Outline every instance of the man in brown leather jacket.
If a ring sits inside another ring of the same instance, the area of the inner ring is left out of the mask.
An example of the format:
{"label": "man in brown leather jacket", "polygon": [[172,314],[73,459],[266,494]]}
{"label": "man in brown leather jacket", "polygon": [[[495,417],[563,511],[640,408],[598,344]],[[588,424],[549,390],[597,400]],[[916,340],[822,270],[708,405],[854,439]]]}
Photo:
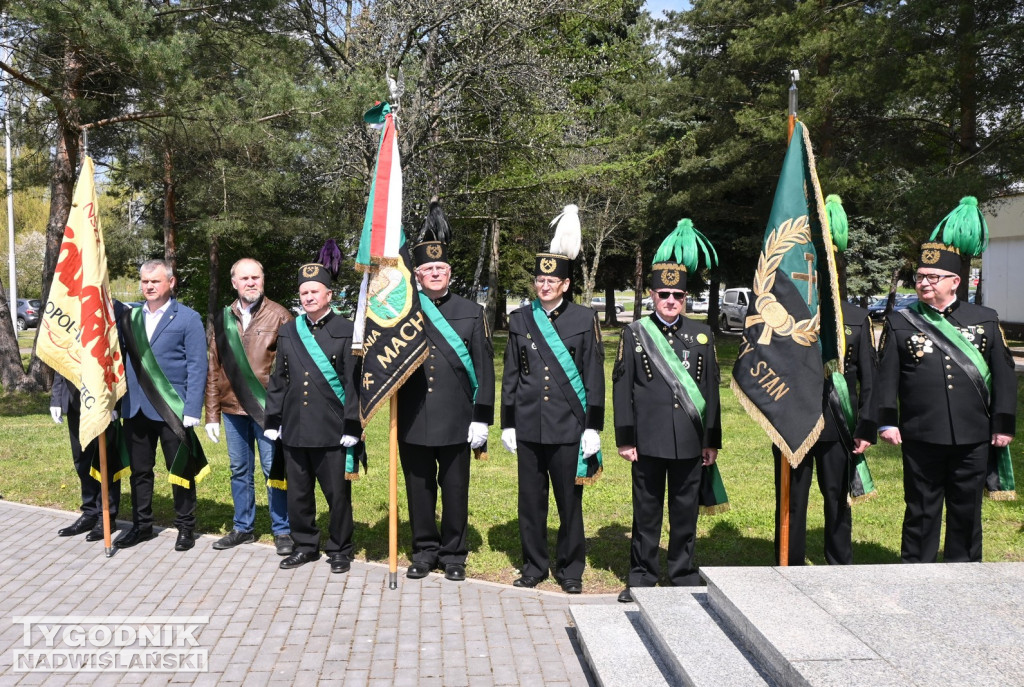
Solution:
{"label": "man in brown leather jacket", "polygon": [[211,441],[218,442],[221,416],[224,421],[231,474],[231,488],[235,511],[232,531],[213,544],[214,549],[227,549],[254,540],[255,502],[254,468],[255,460],[254,442],[258,445],[261,463],[266,481],[272,532],[278,555],[286,556],[293,552],[284,484],[273,485],[270,478],[275,448],[275,444],[263,436],[266,387],[276,354],[278,329],[293,318],[283,306],[264,298],[264,275],[262,265],[254,259],[242,258],[231,267],[231,282],[239,296],[232,304],[214,316],[214,334],[210,343],[209,366],[205,399],[207,434]]}

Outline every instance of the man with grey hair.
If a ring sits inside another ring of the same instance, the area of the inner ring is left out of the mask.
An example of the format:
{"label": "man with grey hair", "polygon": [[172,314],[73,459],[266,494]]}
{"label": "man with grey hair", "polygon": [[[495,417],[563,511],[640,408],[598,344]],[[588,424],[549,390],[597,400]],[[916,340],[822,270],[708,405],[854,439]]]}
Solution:
{"label": "man with grey hair", "polygon": [[232,530],[212,545],[214,549],[223,550],[254,541],[255,507],[255,445],[259,448],[260,461],[266,482],[272,532],[278,555],[288,556],[293,552],[288,517],[285,483],[270,478],[276,449],[275,443],[263,436],[265,420],[266,388],[276,354],[279,327],[293,319],[283,306],[264,297],[264,271],[261,263],[251,258],[241,258],[231,268],[231,283],[238,296],[235,301],[214,315],[205,398],[206,434],[215,443],[219,442],[220,422],[223,418],[229,459],[234,516]]}
{"label": "man with grey hair", "polygon": [[194,431],[200,422],[208,367],[205,332],[201,318],[195,311],[179,303],[172,295],[176,282],[171,266],[165,260],[149,260],[140,267],[140,285],[145,301],[142,306],[125,311],[119,318],[119,333],[125,345],[127,390],[121,404],[126,440],[130,454],[133,525],[113,543],[117,548],[129,548],[154,537],[152,505],[156,446],[160,441],[171,483],[178,533],[174,550],[183,551],[193,548],[197,500],[195,482],[209,470]]}

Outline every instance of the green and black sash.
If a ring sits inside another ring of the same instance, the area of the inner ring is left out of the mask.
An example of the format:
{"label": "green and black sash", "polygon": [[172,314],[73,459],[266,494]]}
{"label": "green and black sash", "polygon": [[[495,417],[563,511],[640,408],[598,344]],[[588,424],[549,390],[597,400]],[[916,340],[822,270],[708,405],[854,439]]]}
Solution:
{"label": "green and black sash", "polygon": [[173,484],[190,489],[193,479],[197,484],[211,471],[201,445],[193,428],[186,428],[183,423],[184,402],[167,378],[160,366],[150,346],[144,323],[143,305],[126,311],[122,317],[125,327],[131,335],[124,338],[139,384],[158,413],[179,440],[180,444],[169,469],[168,479]]}
{"label": "green and black sash", "polygon": [[[300,356],[304,352],[310,357],[302,361],[305,368],[318,370],[321,375],[312,374],[311,378],[325,396],[334,395],[344,408],[346,394],[342,383],[335,369],[330,362],[312,333],[308,317],[300,316],[296,322],[296,329],[303,347],[298,350]],[[358,466],[361,464],[366,471],[366,458],[365,451],[356,452],[363,442],[353,447],[345,448],[345,478],[350,481],[359,479]],[[343,428],[345,423],[344,417],[338,416]]]}
{"label": "green and black sash", "polygon": [[[564,372],[564,376],[555,375],[559,388],[565,396],[574,414],[585,428],[587,405],[586,390],[574,361],[540,304],[540,300],[533,300],[532,305],[533,323],[537,328],[530,334],[539,352],[548,367],[556,366]],[[579,485],[591,484],[595,482],[602,472],[603,459],[601,450],[589,458],[584,457],[581,443],[578,456],[578,462],[575,483]],[[530,318],[526,318],[527,326],[530,330]]]}
{"label": "green and black sash", "polygon": [[828,397],[828,405],[841,441],[847,452],[852,458],[849,475],[849,495],[851,504],[868,500],[877,496],[877,490],[870,473],[864,453],[854,453],[854,434],[856,427],[856,416],[846,379],[842,373],[836,371],[831,374],[831,382]]}
{"label": "green and black sash", "polygon": [[[648,354],[650,359],[679,402],[681,407],[693,423],[699,436],[703,437],[706,417],[706,401],[695,381],[686,369],[664,335],[649,316],[629,324],[629,328]],[[701,514],[713,514],[725,512],[730,509],[728,498],[717,462],[702,468],[699,502]]]}
{"label": "green and black sash", "polygon": [[[988,410],[991,394],[991,371],[981,352],[965,338],[961,331],[953,326],[939,313],[925,304],[918,302],[899,312],[907,321],[931,338],[937,347],[962,369],[969,379]],[[1015,500],[1015,483],[1009,446],[997,448],[991,447],[989,453],[989,465],[986,489],[994,500]]]}
{"label": "green and black sash", "polygon": [[[130,462],[130,456],[120,420],[112,420],[106,430],[106,434],[108,473],[111,482],[116,481],[131,475]],[[90,469],[90,474],[96,481],[101,481],[100,451],[94,453]],[[114,473],[109,474],[112,468]]]}

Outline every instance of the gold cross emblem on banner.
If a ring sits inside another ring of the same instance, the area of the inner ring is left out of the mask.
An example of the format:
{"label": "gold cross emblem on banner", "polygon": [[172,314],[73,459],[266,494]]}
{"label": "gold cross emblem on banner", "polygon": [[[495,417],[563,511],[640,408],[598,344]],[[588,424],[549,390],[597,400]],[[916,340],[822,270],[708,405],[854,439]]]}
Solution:
{"label": "gold cross emblem on banner", "polygon": [[814,253],[804,253],[804,258],[807,263],[807,273],[792,273],[791,276],[793,280],[807,281],[807,291],[806,302],[810,306],[814,293],[814,289],[817,284],[817,276],[812,270],[814,258]]}

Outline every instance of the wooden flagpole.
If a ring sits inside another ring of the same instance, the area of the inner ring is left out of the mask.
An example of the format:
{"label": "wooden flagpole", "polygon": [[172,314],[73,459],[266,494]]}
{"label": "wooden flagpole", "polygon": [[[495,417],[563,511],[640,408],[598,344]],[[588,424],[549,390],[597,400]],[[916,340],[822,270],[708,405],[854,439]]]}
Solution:
{"label": "wooden flagpole", "polygon": [[113,551],[111,540],[111,525],[110,520],[108,474],[107,456],[106,433],[106,429],[98,436],[98,441],[100,468],[100,474],[102,509],[101,515],[103,523],[104,539],[104,548],[106,557],[112,557]]}
{"label": "wooden flagpole", "polygon": [[389,589],[397,589],[398,525],[398,484],[397,473],[398,469],[397,392],[390,397],[389,455]]}

